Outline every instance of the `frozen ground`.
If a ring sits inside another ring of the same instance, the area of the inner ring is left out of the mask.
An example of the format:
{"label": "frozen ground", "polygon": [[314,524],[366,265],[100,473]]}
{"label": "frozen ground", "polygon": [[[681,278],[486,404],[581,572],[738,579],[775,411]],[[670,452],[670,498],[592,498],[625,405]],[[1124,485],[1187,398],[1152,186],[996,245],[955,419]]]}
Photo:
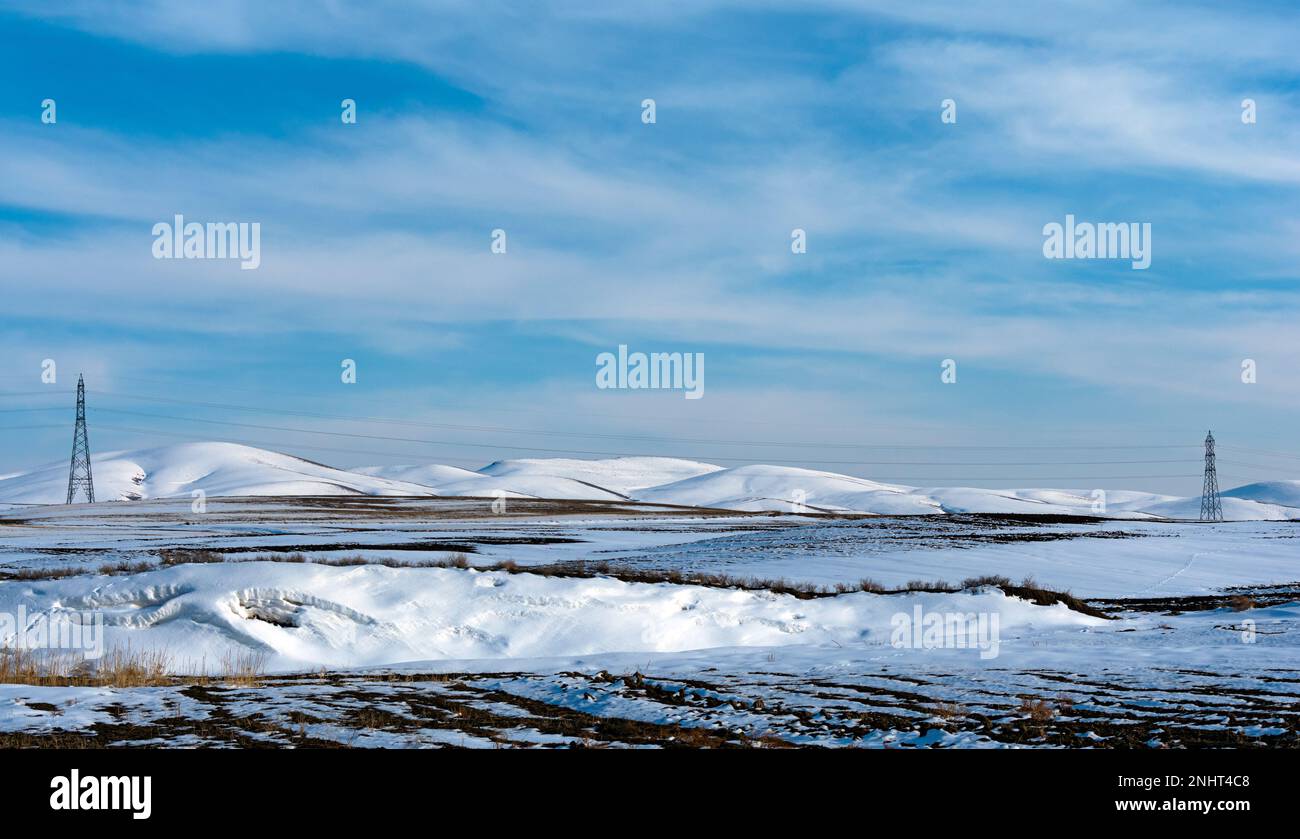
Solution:
{"label": "frozen ground", "polygon": [[504,510],[480,499],[323,497],[208,500],[204,513],[194,513],[189,502],[163,500],[125,504],[23,506],[0,515],[0,571],[70,566],[96,567],[112,561],[155,561],[163,549],[217,550],[233,558],[302,552],[328,560],[357,555],[414,563],[463,550],[480,564],[509,560],[525,566],[575,561],[609,561],[636,566],[832,584],[870,579],[892,588],[917,579],[955,583],[972,576],[1001,574],[1017,580],[1030,575],[1045,586],[1085,597],[1185,596],[1212,593],[1234,585],[1274,585],[1300,580],[1300,522],[1177,523],[1153,521],[1098,521],[963,515],[936,517],[841,517],[780,514],[735,514],[614,502],[561,502],[510,500]]}
{"label": "frozen ground", "polygon": [[58,746],[502,747],[622,746],[843,747],[1162,747],[1243,746],[1296,747],[1300,710],[1300,658],[1296,654],[1296,605],[1255,611],[1256,643],[1242,642],[1243,614],[1213,611],[1177,616],[1134,616],[1097,628],[1017,631],[994,661],[982,661],[970,650],[895,650],[885,646],[790,645],[671,653],[608,654],[567,658],[409,663],[401,667],[269,677],[252,686],[179,680],[176,685],[133,689],[0,686],[0,744]]}
{"label": "frozen ground", "polygon": [[[261,655],[268,674],[254,686],[178,677],[174,684],[143,688],[1,686],[0,731],[10,745],[145,744],[422,746],[699,745],[765,746],[1296,745],[1300,694],[1299,522],[1238,522],[1218,525],[973,516],[848,518],[720,512],[621,503],[511,500],[504,509],[480,499],[339,496],[210,500],[201,514],[186,501],[11,508],[0,517],[0,614],[102,614],[109,646],[165,652],[178,672],[195,673],[235,651]],[[1057,605],[1041,606],[988,587],[962,592],[852,593],[808,598],[765,591],[436,567],[343,566],[269,559],[358,557],[414,565],[461,551],[475,564],[561,565],[600,560],[621,567],[852,583],[868,577],[894,589],[913,579],[958,582],[975,575],[1033,576],[1045,588],[1072,589],[1115,617],[1106,621]],[[895,646],[895,620],[920,613],[997,616],[997,644],[931,649]],[[208,550],[224,561],[160,566],[159,558]],[[83,573],[40,580],[59,567]]]}

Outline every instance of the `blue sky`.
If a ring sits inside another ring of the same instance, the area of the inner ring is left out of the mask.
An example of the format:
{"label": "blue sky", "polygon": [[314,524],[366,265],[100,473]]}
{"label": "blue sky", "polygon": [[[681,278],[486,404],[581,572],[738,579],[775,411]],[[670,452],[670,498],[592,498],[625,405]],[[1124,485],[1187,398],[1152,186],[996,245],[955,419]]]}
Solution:
{"label": "blue sky", "polygon": [[[1028,15],[1023,3],[700,3],[289,3],[1,3],[0,274],[7,288],[0,345],[0,474],[67,457],[76,372],[88,375],[92,453],[212,437],[265,445],[341,466],[435,461],[475,467],[502,457],[605,453],[681,455],[723,463],[786,462],[914,484],[1110,486],[1190,494],[1199,491],[1199,442],[1208,426],[1220,437],[1223,483],[1299,476],[1300,148],[1300,18],[1283,4],[1066,3]],[[705,353],[707,396],[597,390],[594,357],[617,348]],[[151,226],[180,212],[190,220],[260,222],[262,267],[242,272],[235,261],[153,260]],[[1041,227],[1070,213],[1082,220],[1152,223],[1152,268],[1133,272],[1126,261],[1044,260]],[[44,358],[59,362],[59,384],[39,383]],[[508,231],[508,254],[489,253],[492,229]],[[790,254],[790,230],[807,230],[808,253]],[[357,100],[358,124],[339,121],[341,99]],[[341,359],[357,360],[358,383],[339,382]],[[1242,124],[1240,101],[1257,100],[1258,123]],[[957,360],[958,382],[940,383],[942,359]],[[940,101],[957,101],[957,123],[940,122]],[[640,102],[655,98],[658,122],[642,124]],[[44,98],[57,100],[57,124],[41,124]],[[1244,358],[1257,361],[1257,382],[1240,382]]]}

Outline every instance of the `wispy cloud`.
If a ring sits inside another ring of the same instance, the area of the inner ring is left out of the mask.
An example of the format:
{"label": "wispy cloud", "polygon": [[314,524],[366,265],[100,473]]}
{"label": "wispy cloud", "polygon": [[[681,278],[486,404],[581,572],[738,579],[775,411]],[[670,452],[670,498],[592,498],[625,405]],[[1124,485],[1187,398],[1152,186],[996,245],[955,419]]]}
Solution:
{"label": "wispy cloud", "polygon": [[[791,438],[801,435],[801,417],[874,410],[928,427],[998,410],[1013,398],[1024,414],[1106,426],[1121,403],[1166,412],[1218,413],[1276,429],[1300,407],[1300,392],[1274,373],[1300,360],[1294,268],[1300,115],[1294,96],[1298,60],[1274,9],[1068,4],[1051,21],[1016,4],[816,3],[793,12],[773,4],[532,4],[444,4],[215,2],[181,12],[169,3],[13,5],[1,24],[67,27],[203,75],[256,56],[414,66],[430,80],[430,99],[371,109],[363,96],[359,124],[344,127],[333,109],[348,90],[283,100],[297,122],[262,133],[227,128],[218,103],[182,140],[79,119],[72,90],[57,126],[40,125],[32,107],[0,113],[0,263],[14,325],[67,337],[85,322],[107,364],[177,373],[209,354],[255,369],[260,348],[294,370],[364,349],[404,376],[429,359],[481,371],[459,385],[464,399],[483,406],[507,387],[527,393],[541,413],[590,398],[586,356],[623,341],[710,350],[709,421],[753,415],[766,392],[816,407],[769,412]],[[1113,264],[1059,265],[1041,259],[1041,225],[1066,215],[1154,223],[1155,265],[1146,273]],[[191,220],[255,220],[263,225],[263,266],[152,260],[150,227],[181,212]],[[959,360],[962,402],[936,401],[937,363]],[[535,359],[527,386],[483,355]],[[1245,388],[1234,373],[1242,357],[1259,358],[1268,376]],[[889,409],[842,391],[845,381],[889,395]],[[474,107],[433,94],[435,84],[469,91]],[[508,254],[488,252],[491,229],[508,230]],[[641,125],[640,100],[657,99],[659,123]],[[940,100],[957,100],[958,124],[939,123]],[[1241,124],[1240,100],[1257,99],[1259,123]],[[790,254],[790,231],[807,230],[809,253]],[[15,347],[6,359],[25,370],[33,351]],[[85,74],[127,72],[95,65],[89,46]],[[51,341],[84,356],[87,347],[62,336]]]}

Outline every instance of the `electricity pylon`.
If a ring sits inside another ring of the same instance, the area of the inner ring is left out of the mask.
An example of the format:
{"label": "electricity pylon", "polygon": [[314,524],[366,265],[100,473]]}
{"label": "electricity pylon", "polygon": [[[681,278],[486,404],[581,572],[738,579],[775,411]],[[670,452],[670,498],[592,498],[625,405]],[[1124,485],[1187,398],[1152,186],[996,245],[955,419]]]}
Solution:
{"label": "electricity pylon", "polygon": [[77,390],[76,416],[66,504],[72,504],[78,488],[83,489],[87,502],[94,503],[94,492],[85,415],[85,402],[84,377],[79,375]]}
{"label": "electricity pylon", "polygon": [[1212,433],[1208,432],[1205,441],[1205,460],[1203,490],[1200,512],[1200,521],[1223,521],[1223,514],[1219,492],[1215,459],[1215,443]]}

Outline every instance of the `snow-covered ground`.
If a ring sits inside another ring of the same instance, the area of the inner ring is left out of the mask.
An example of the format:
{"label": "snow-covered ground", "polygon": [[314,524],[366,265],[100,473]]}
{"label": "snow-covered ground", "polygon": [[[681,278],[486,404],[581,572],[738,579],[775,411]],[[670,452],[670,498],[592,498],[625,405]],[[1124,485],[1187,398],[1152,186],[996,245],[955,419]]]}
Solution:
{"label": "snow-covered ground", "polygon": [[[170,642],[175,649],[197,652],[196,642],[286,644],[291,666],[325,648],[336,661],[342,648],[417,652],[394,641],[416,627],[439,638],[443,651],[487,653],[483,658],[445,658],[260,680],[258,685],[190,684],[144,688],[0,686],[0,735],[28,735],[21,745],[42,745],[39,737],[56,735],[124,745],[439,746],[689,745],[909,747],[1295,745],[1300,714],[1300,611],[1295,603],[1240,612],[1218,609],[1181,614],[1123,614],[1116,621],[1099,621],[982,592],[963,595],[846,595],[805,602],[671,586],[653,596],[599,580],[575,588],[518,574],[498,586],[499,572],[407,569],[305,569],[298,575],[257,562],[237,571],[207,565],[112,580],[61,581],[57,590],[79,604],[92,597],[115,610],[114,633]],[[897,647],[878,623],[888,610],[989,608],[1004,616],[997,657],[982,658],[978,649]],[[284,601],[256,586],[233,598],[226,583],[303,584],[315,580],[365,612],[335,603]],[[426,614],[390,590],[396,582],[449,608]],[[580,631],[597,625],[628,652],[598,652],[601,643]],[[705,638],[745,644],[677,651],[679,644]],[[139,597],[146,582],[155,599],[174,598],[154,604]],[[354,592],[343,574],[365,573]],[[547,648],[572,650],[566,655],[533,657]],[[502,657],[514,640],[522,657]],[[685,614],[666,615],[670,603]]]}
{"label": "snow-covered ground", "polygon": [[[124,744],[441,745],[695,744],[872,746],[1127,745],[1287,745],[1300,733],[1300,521],[1202,523],[1150,519],[1034,520],[958,513],[902,517],[726,511],[657,505],[663,486],[685,487],[676,504],[709,486],[735,505],[787,471],[707,469],[687,463],[595,464],[554,477],[550,461],[494,464],[491,474],[437,470],[386,476],[342,472],[292,459],[250,461],[240,456],[206,472],[151,467],[149,457],[121,457],[146,473],[133,487],[166,496],[164,480],[191,487],[248,485],[270,489],[263,497],[210,498],[197,510],[188,494],[124,503],[0,507],[0,645],[63,615],[103,621],[103,647],[164,654],[177,674],[214,671],[233,658],[256,655],[269,674],[255,686],[187,681],[149,688],[0,686],[0,742],[43,746],[52,735]],[[804,598],[771,590],[528,573],[528,567],[596,561],[614,566],[854,586],[864,578],[898,589],[911,580],[950,582],[996,573],[1093,600],[1115,619],[1034,603],[988,586],[950,593],[856,591]],[[445,497],[416,480],[570,481],[599,493],[590,501]],[[897,634],[900,620],[923,626],[927,615],[996,621],[996,636],[966,633],[965,645]],[[920,497],[911,491],[835,475],[837,489],[884,498]],[[463,551],[474,565],[516,562],[516,571],[419,566]],[[1017,503],[1068,506],[1059,490],[998,494]],[[279,496],[274,489],[301,481],[335,487],[312,497]],[[1272,502],[1289,500],[1285,486],[1243,488]],[[972,490],[928,491],[955,509]],[[1051,704],[1050,721],[1035,720],[1029,700]],[[351,557],[399,566],[324,564]],[[166,565],[202,550],[204,562]],[[1148,503],[1137,494],[1113,499],[1118,505]]]}
{"label": "snow-covered ground", "polygon": [[217,550],[233,558],[300,553],[333,560],[358,555],[394,562],[417,563],[463,550],[479,565],[507,561],[526,566],[582,561],[607,561],[635,567],[791,580],[826,585],[870,579],[893,588],[917,579],[953,583],[985,574],[1035,578],[1043,586],[1098,598],[1198,596],[1238,585],[1276,585],[1300,580],[1300,522],[1180,523],[1148,520],[1040,523],[975,516],[833,518],[784,514],[716,513],[609,502],[562,503],[514,500],[495,508],[491,499],[341,497],[316,499],[214,499],[197,515],[188,500],[157,500],[120,504],[21,506],[0,514],[0,572],[61,567],[95,568],[107,562],[152,563],[167,549]]}
{"label": "snow-covered ground", "polygon": [[[527,459],[498,461],[476,471],[436,464],[372,467],[346,471],[270,451],[229,443],[189,443],[140,451],[100,454],[93,461],[98,500],[189,497],[198,489],[210,496],[390,495],[616,500],[628,500],[744,511],[788,511],[804,508],[816,512],[900,515],[995,513],[1066,515],[1102,515],[1114,518],[1196,519],[1200,497],[1183,498],[1107,487],[1100,496],[1096,488],[995,490],[969,487],[907,487],[839,474],[787,466],[749,465],[729,468],[674,458],[634,457],[597,460]],[[1300,481],[1270,481],[1225,491],[1222,505],[1228,520],[1282,520],[1300,518]],[[62,465],[0,477],[0,503],[51,504],[65,500],[66,466]]]}
{"label": "snow-covered ground", "polygon": [[[23,745],[45,745],[42,736],[62,737],[62,745],[88,743],[147,746],[241,745],[395,747],[731,746],[929,747],[1294,746],[1300,689],[1294,641],[1281,634],[1299,618],[1293,609],[1257,610],[1258,644],[1241,643],[1241,615],[1205,612],[1171,618],[1135,619],[1110,632],[1078,632],[1007,646],[993,667],[974,665],[970,650],[908,650],[793,646],[512,660],[415,662],[402,667],[265,678],[257,685],[179,685],[145,688],[0,686],[0,738],[29,736]],[[1025,705],[1044,704],[1051,718],[1034,720]]]}
{"label": "snow-covered ground", "polygon": [[179,670],[191,672],[245,650],[264,653],[270,669],[292,671],[390,664],[423,660],[520,659],[612,653],[656,653],[718,648],[811,645],[872,648],[888,644],[893,616],[920,608],[933,613],[997,613],[1002,633],[1042,632],[1098,626],[1106,622],[1058,606],[1037,606],[990,589],[976,593],[879,595],[862,592],[805,600],[786,594],[661,583],[630,583],[611,578],[563,579],[531,574],[451,568],[336,567],[282,562],[236,562],[183,565],[124,576],[93,575],[0,586],[0,613],[17,614],[19,607],[57,623],[62,615],[96,614],[104,619],[106,645],[169,652]]}

